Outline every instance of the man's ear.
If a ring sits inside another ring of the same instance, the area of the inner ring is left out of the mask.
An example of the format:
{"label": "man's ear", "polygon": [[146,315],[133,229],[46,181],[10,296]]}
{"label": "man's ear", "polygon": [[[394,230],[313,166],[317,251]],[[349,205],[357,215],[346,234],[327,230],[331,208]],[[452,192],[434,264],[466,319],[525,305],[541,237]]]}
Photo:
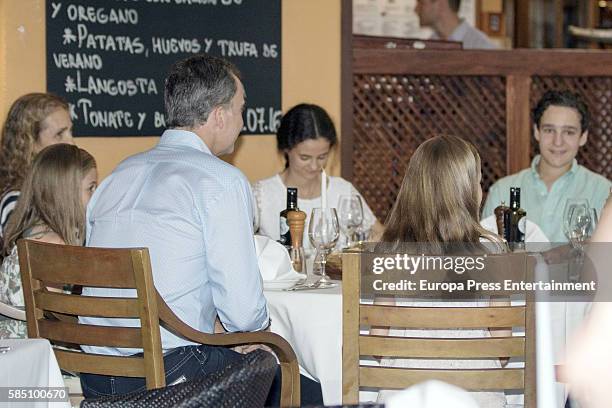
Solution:
{"label": "man's ear", "polygon": [[581,147],[586,144],[586,143],[588,139],[588,130],[586,131],[584,131],[580,137],[579,144],[580,148]]}
{"label": "man's ear", "polygon": [[534,137],[536,140],[536,141],[540,142],[540,133],[537,124],[534,124],[533,127],[533,131]]}
{"label": "man's ear", "polygon": [[213,121],[212,125],[217,129],[222,129],[224,128],[225,120],[223,109],[221,106],[216,106],[212,111],[209,116],[209,119],[212,119]]}

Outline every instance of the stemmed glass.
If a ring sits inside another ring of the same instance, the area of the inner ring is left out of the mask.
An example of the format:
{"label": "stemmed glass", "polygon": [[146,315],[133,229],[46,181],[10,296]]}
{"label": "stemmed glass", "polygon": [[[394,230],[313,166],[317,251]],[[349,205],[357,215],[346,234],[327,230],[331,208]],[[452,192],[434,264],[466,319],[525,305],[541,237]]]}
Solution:
{"label": "stemmed glass", "polygon": [[571,209],[568,214],[568,238],[572,246],[581,250],[583,249],[584,243],[592,234],[595,228],[597,221],[597,214],[595,209],[581,206],[578,206]]}
{"label": "stemmed glass", "polygon": [[330,250],[334,248],[339,236],[340,229],[337,214],[335,208],[313,208],[310,219],[308,230],[308,235],[312,244],[321,255],[321,278],[312,286],[322,288],[332,287],[337,284],[332,282],[326,274],[325,268],[328,254]]}
{"label": "stemmed glass", "polygon": [[569,241],[572,248],[572,254],[569,265],[569,280],[575,282],[580,280],[580,273],[584,260],[584,243],[589,239],[593,232],[597,223],[597,213],[595,209],[588,206],[587,200],[578,200],[568,201],[565,207],[564,216],[564,232]]}
{"label": "stemmed glass", "polygon": [[573,240],[571,236],[573,234],[572,230],[570,226],[570,221],[573,214],[586,213],[589,207],[588,199],[575,198],[571,198],[567,200],[564,208],[563,219],[563,230],[566,237],[570,242],[571,245],[574,246]]}
{"label": "stemmed glass", "polygon": [[346,247],[350,247],[353,243],[356,229],[363,223],[363,207],[361,198],[357,195],[341,195],[339,199],[338,206],[340,227],[346,238]]}

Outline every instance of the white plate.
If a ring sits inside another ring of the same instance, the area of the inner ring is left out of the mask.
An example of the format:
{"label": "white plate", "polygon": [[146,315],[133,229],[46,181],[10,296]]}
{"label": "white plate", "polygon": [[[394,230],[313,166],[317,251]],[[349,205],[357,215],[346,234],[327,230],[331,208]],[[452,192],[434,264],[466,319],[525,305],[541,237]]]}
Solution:
{"label": "white plate", "polygon": [[296,279],[281,280],[271,281],[265,281],[263,282],[263,286],[265,290],[283,290],[288,288],[294,285],[303,279],[298,278]]}

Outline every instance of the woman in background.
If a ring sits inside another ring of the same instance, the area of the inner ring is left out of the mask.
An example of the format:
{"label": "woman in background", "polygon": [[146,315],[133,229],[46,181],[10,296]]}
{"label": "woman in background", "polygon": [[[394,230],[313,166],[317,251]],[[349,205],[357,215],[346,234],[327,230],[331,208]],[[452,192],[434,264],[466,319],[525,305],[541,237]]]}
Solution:
{"label": "woman in background", "polygon": [[[390,244],[390,249],[400,249],[402,243],[420,243],[425,253],[442,255],[458,249],[470,253],[504,252],[507,247],[500,237],[482,227],[479,221],[479,211],[482,198],[481,182],[481,164],[478,152],[472,144],[460,138],[451,136],[438,136],[430,139],[420,145],[410,159],[397,199],[387,220],[381,242]],[[497,368],[501,366],[499,360],[391,359],[383,359],[381,365],[395,367],[476,369]],[[512,334],[506,330],[469,329],[441,330],[411,329],[403,330],[391,329],[391,334],[396,336],[416,337],[465,338],[473,337],[508,336]],[[397,303],[406,306],[441,307],[456,307],[487,306],[490,302],[485,299],[471,302],[417,299],[403,299]],[[505,407],[504,392],[478,392],[471,394],[481,407]],[[395,303],[394,299],[377,299],[376,304]],[[379,396],[379,400],[383,400],[389,395],[384,390]],[[381,329],[374,329],[373,334],[387,334]]]}
{"label": "woman in background", "polygon": [[47,146],[58,143],[73,143],[72,134],[72,123],[68,109],[68,104],[60,97],[46,93],[31,93],[22,96],[13,103],[9,110],[2,132],[2,143],[0,149],[0,238],[2,237],[10,215],[14,209],[25,177],[29,170],[36,154]]}
{"label": "woman in background", "polygon": [[[312,248],[307,235],[309,218],[313,208],[321,207],[321,170],[325,168],[331,150],[337,141],[336,131],[333,122],[325,110],[317,105],[307,104],[299,104],[290,109],[282,118],[277,134],[277,148],[285,157],[285,169],[272,177],[256,182],[253,186],[256,207],[255,216],[255,232],[279,241],[280,236],[279,213],[286,208],[287,187],[294,187],[298,188],[298,208],[307,214],[307,218],[303,242],[305,249]],[[327,202],[329,207],[337,207],[341,195],[360,194],[351,183],[340,177],[328,176],[327,187]],[[361,229],[370,230],[373,238],[381,235],[382,227],[362,197],[364,218]],[[345,239],[342,235],[337,242],[342,243]]]}
{"label": "woman in background", "polygon": [[[26,238],[49,243],[73,245],[83,245],[84,239],[85,209],[97,185],[97,172],[95,160],[88,152],[71,144],[57,144],[43,149],[35,158],[32,167],[23,184],[20,197],[12,217],[7,226],[3,248],[4,259],[0,271],[0,302],[23,308],[24,305],[16,243],[17,239]],[[12,320],[0,316],[0,338],[26,337],[26,325],[24,321]]]}

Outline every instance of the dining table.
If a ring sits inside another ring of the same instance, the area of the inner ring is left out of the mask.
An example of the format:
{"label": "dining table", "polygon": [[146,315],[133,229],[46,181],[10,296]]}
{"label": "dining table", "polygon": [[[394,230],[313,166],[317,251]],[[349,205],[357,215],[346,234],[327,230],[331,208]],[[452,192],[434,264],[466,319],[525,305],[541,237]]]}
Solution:
{"label": "dining table", "polygon": [[68,390],[65,386],[61,372],[49,341],[45,339],[0,339],[0,407],[69,408],[70,406]]}

